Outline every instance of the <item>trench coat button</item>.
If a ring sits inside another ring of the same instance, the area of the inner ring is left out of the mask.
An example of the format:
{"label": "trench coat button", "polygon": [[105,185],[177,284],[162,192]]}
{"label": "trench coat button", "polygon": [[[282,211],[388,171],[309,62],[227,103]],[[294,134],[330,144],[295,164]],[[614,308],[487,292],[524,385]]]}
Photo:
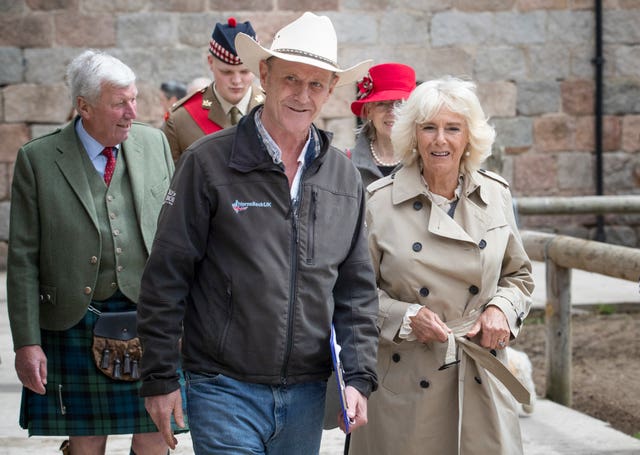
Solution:
{"label": "trench coat button", "polygon": [[429,289],[425,287],[422,287],[419,292],[422,297],[427,297],[429,294]]}
{"label": "trench coat button", "polygon": [[90,263],[93,264],[97,264],[98,260],[96,256],[92,256],[90,259]]}
{"label": "trench coat button", "polygon": [[425,389],[429,387],[430,386],[430,382],[427,380],[423,380],[425,379],[421,380],[419,384],[420,386],[420,387]]}
{"label": "trench coat button", "polygon": [[413,209],[417,211],[422,209],[423,205],[424,204],[420,201],[415,201],[413,204]]}
{"label": "trench coat button", "polygon": [[516,324],[519,328],[521,326],[524,321],[524,316],[525,316],[524,312],[521,312],[518,316],[516,320]]}
{"label": "trench coat button", "polygon": [[475,285],[471,285],[468,290],[473,295],[475,295],[479,293],[479,288],[476,286]]}
{"label": "trench coat button", "polygon": [[486,246],[486,242],[483,238],[479,243],[478,246],[480,249],[484,249]]}
{"label": "trench coat button", "polygon": [[401,358],[400,354],[396,353],[395,352],[392,356],[392,358],[393,362],[397,363],[399,362]]}
{"label": "trench coat button", "polygon": [[478,384],[482,384],[482,381],[480,377],[476,376],[475,375],[474,379]]}
{"label": "trench coat button", "polygon": [[419,242],[415,242],[414,244],[413,242],[412,248],[414,252],[418,252],[421,251],[422,247],[422,244]]}
{"label": "trench coat button", "polygon": [[495,349],[491,349],[490,352],[494,357],[497,357],[497,351]]}
{"label": "trench coat button", "polygon": [[90,295],[92,291],[91,287],[87,286],[86,286],[83,291],[85,295]]}
{"label": "trench coat button", "polygon": [[112,282],[110,285],[110,286],[112,289],[116,289],[117,288],[117,284],[116,282]]}

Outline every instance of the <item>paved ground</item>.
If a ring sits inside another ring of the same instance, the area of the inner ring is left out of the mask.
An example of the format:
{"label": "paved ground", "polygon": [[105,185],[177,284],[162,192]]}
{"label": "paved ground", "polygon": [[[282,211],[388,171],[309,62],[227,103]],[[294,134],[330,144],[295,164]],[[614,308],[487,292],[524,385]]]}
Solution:
{"label": "paved ground", "polygon": [[[640,441],[613,429],[603,422],[546,400],[538,400],[534,414],[521,417],[525,455],[585,455],[608,454],[625,455],[640,454]],[[7,318],[6,303],[5,273],[0,273],[0,368],[0,455],[35,454],[55,454],[63,438],[27,437],[25,431],[19,428],[17,421],[20,402],[20,386],[14,371],[12,346]],[[637,283],[614,279],[594,274],[574,270],[572,285],[572,303],[577,304],[624,303],[640,303],[640,295]],[[341,455],[344,438],[339,429],[324,432],[320,455]],[[534,295],[534,307],[544,307],[545,296],[544,275],[544,264],[534,262],[534,273],[537,285]],[[107,447],[107,455],[129,455],[129,438],[125,436],[111,437]],[[175,454],[190,454],[194,452],[188,435],[179,435],[179,444]]]}

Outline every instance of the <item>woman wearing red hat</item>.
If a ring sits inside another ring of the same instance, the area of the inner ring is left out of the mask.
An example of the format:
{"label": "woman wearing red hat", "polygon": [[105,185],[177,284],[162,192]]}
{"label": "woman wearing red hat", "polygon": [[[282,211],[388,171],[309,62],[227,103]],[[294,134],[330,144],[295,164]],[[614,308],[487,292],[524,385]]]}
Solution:
{"label": "woman wearing red hat", "polygon": [[416,85],[415,71],[407,65],[396,63],[385,63],[371,67],[367,76],[358,82],[358,89],[357,100],[351,104],[351,111],[363,120],[364,124],[358,133],[355,146],[351,151],[353,161],[359,170],[365,186],[377,179],[387,175],[399,164],[400,160],[394,153],[390,138],[391,130],[395,120],[394,109],[397,103],[407,99],[409,95]]}

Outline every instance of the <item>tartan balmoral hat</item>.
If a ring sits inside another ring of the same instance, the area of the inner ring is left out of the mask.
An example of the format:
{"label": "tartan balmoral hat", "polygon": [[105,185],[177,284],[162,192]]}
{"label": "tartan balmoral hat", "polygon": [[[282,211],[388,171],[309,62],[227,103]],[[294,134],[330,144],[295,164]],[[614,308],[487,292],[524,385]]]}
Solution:
{"label": "tartan balmoral hat", "polygon": [[212,55],[225,63],[233,65],[239,65],[243,63],[237,54],[235,46],[235,38],[238,33],[243,33],[249,36],[251,39],[256,40],[256,34],[250,22],[238,23],[235,18],[231,17],[227,20],[227,24],[217,23],[214,28],[210,41],[210,46],[209,50]]}

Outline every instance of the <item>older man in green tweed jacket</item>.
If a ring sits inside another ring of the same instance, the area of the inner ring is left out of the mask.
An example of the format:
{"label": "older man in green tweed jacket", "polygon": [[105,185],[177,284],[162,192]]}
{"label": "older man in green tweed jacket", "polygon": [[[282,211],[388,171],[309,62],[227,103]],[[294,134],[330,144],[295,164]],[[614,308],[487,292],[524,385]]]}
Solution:
{"label": "older man in green tweed jacket", "polygon": [[70,63],[67,74],[75,109],[79,115],[65,127],[25,144],[18,153],[13,177],[7,283],[9,315],[16,357],[16,371],[24,387],[20,423],[32,435],[69,435],[71,453],[103,454],[108,434],[133,433],[132,452],[138,455],[165,453],[167,448],[138,396],[138,383],[113,380],[102,374],[94,363],[91,351],[92,331],[98,312],[135,310],[139,292],[140,277],[152,244],[157,220],[174,168],[167,140],[160,130],[135,122],[137,91],[133,71],[118,60],[101,52],[85,51]]}

